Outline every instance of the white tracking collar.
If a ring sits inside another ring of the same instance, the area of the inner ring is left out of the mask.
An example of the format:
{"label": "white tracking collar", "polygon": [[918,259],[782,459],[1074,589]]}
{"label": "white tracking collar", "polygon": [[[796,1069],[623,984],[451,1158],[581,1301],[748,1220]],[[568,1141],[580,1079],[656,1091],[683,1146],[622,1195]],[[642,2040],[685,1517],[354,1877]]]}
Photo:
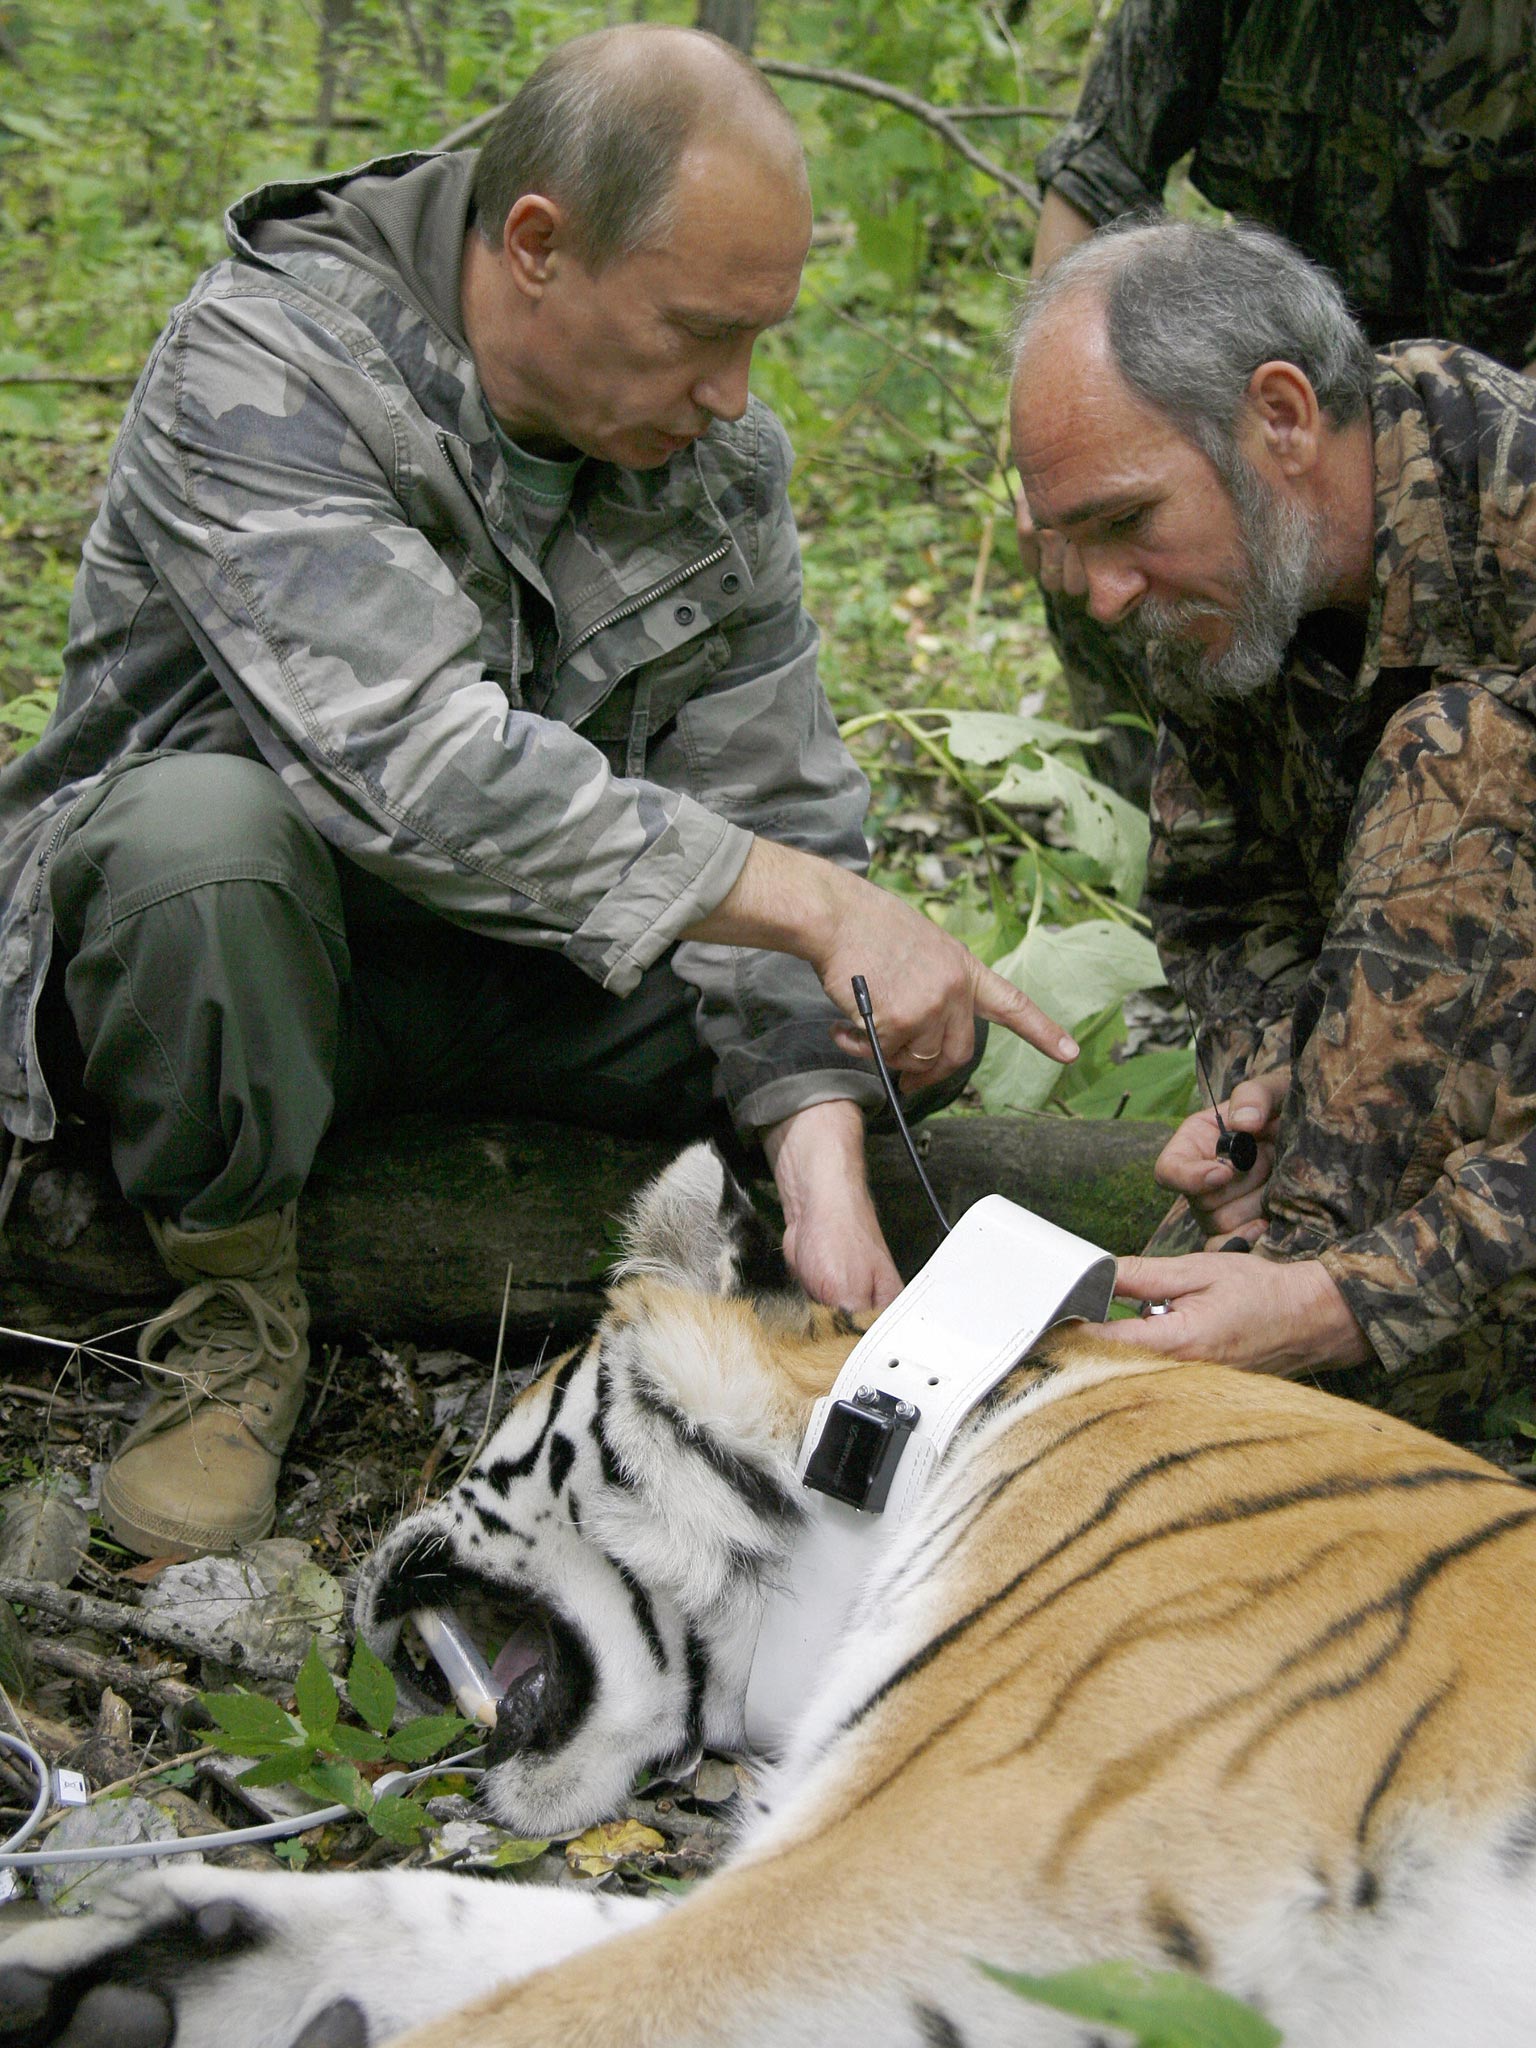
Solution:
{"label": "white tracking collar", "polygon": [[754,1749],[774,1751],[803,1708],[808,1686],[843,1629],[855,1597],[881,1549],[911,1514],[960,1424],[1049,1327],[1067,1319],[1103,1320],[1112,1296],[1116,1267],[1110,1254],[999,1196],[979,1200],[954,1227],[919,1273],[867,1331],[845,1363],[829,1395],[815,1404],[798,1461],[806,1516],[782,1585],[768,1596],[748,1686],[745,1735]]}

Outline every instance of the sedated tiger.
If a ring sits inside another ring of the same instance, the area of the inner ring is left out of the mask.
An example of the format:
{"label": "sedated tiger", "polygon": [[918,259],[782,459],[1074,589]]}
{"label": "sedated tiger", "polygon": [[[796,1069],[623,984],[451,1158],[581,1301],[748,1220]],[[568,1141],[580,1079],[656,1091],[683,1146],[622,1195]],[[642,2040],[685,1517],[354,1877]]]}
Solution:
{"label": "sedated tiger", "polygon": [[[1191,1970],[1254,2004],[1295,2048],[1523,2048],[1536,2040],[1536,1495],[1490,1465],[1387,1417],[1299,1385],[1131,1352],[1066,1329],[1022,1362],[952,1446],[920,1509],[885,1554],[724,1868],[677,1904],[413,1872],[293,1877],[181,1868],[133,1881],[85,1920],[37,1926],[0,1949],[0,2040],[9,2048],[368,2048],[414,2029],[421,2048],[553,2048],[556,2043],[868,2048],[1108,2048],[1103,2030],[1015,2000],[975,1960],[1038,1973],[1108,1956]],[[706,1745],[735,1748],[763,1591],[781,1567],[797,1521],[795,1458],[811,1400],[829,1386],[857,1334],[847,1319],[782,1292],[784,1272],[714,1153],[686,1152],[637,1202],[621,1275],[595,1336],[523,1392],[474,1467],[444,1498],[394,1529],[364,1571],[358,1627],[390,1656],[411,1608],[451,1605],[480,1638],[505,1690],[482,1790],[491,1814],[525,1835],[571,1829],[605,1816],[639,1773]]]}

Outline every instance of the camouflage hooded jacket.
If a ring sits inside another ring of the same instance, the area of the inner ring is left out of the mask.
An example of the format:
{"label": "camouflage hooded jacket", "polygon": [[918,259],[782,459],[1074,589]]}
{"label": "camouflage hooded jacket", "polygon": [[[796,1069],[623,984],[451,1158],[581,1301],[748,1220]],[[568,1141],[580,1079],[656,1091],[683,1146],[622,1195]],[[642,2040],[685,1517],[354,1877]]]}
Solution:
{"label": "camouflage hooded jacket", "polygon": [[[620,996],[733,884],[757,831],[859,868],[867,785],[840,742],[816,674],[817,633],[802,609],[798,544],[785,492],[791,457],[781,428],[757,401],[655,471],[585,463],[569,509],[536,561],[457,317],[457,284],[473,156],[392,158],[331,179],[265,189],[235,205],[225,224],[233,256],[203,276],[161,335],[129,406],[76,586],[58,711],[41,741],[0,776],[0,1112],[21,1137],[48,1137],[54,1114],[37,1062],[32,1025],[52,945],[46,867],[76,801],[129,759],[160,750],[241,753],[271,765],[333,848],[447,918],[492,937],[555,949]],[[701,991],[700,1024],[737,1123],[757,1128],[826,1097],[877,1098],[877,1084],[830,1044],[832,1008],[808,966],[780,954],[685,944],[674,964]]]}
{"label": "camouflage hooded jacket", "polygon": [[[1320,1255],[1385,1365],[1396,1369],[1480,1321],[1512,1277],[1536,1283],[1536,955],[1522,892],[1536,864],[1536,385],[1484,357],[1446,344],[1420,342],[1384,354],[1374,386],[1375,594],[1365,625],[1339,644],[1340,613],[1305,621],[1275,682],[1242,702],[1192,701],[1151,674],[1165,705],[1153,773],[1149,901],[1160,951],[1197,1016],[1218,1101],[1243,1077],[1284,1065],[1315,1037],[1313,1097],[1287,1101],[1273,1190],[1302,1190],[1310,1210],[1271,1220],[1267,1241],[1281,1256]],[[1467,742],[1478,704],[1492,700],[1505,715],[1497,767],[1513,822],[1501,840],[1467,828],[1490,766]],[[1422,761],[1432,796],[1395,844],[1381,838],[1392,788],[1416,787]],[[1349,882],[1349,931],[1331,924]]]}
{"label": "camouflage hooded jacket", "polygon": [[1074,119],[1037,159],[1037,175],[1097,224],[1160,201],[1169,167],[1193,147],[1192,181],[1213,203],[1279,230],[1338,276],[1374,343],[1421,335],[1447,335],[1517,367],[1536,356],[1536,13],[1527,0],[1125,0],[1086,81]]}

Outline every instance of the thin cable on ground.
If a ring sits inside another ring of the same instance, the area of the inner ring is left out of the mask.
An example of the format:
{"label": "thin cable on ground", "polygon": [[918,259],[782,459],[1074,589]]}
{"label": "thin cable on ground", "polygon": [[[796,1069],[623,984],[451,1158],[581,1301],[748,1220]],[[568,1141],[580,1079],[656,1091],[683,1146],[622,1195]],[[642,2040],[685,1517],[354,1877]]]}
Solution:
{"label": "thin cable on ground", "polygon": [[32,1811],[24,1823],[0,1845],[0,1864],[9,1864],[12,1859],[9,1852],[17,1850],[37,1832],[45,1817],[52,1799],[52,1779],[49,1765],[27,1739],[0,1731],[0,1747],[24,1761],[32,1771],[37,1783],[37,1795]]}
{"label": "thin cable on ground", "polygon": [[[0,1853],[0,1869],[23,1869],[62,1864],[85,1864],[149,1859],[263,1843],[310,1831],[322,1825],[357,1816],[359,1810],[342,1803],[252,1827],[158,1841],[12,1853],[12,1844],[26,1840],[39,1824],[50,1800],[51,1781],[46,1765],[29,1746],[0,1733],[0,1742],[19,1751],[25,1749],[41,1774],[40,1804],[33,1817]],[[382,1796],[449,1772],[478,1776],[483,1770],[467,1761],[484,1753],[477,1748],[454,1758],[406,1772],[386,1774],[375,1783],[375,1795]]]}

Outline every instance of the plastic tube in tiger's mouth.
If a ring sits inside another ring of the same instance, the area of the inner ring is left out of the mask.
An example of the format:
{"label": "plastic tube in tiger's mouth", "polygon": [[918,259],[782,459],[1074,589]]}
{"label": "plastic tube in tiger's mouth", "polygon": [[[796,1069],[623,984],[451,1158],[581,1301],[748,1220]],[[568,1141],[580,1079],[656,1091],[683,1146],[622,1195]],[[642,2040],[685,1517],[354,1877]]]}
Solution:
{"label": "plastic tube in tiger's mouth", "polygon": [[479,1649],[460,1619],[449,1608],[423,1607],[412,1610],[411,1619],[420,1637],[446,1679],[459,1710],[468,1718],[490,1729],[496,1725],[498,1696],[495,1681]]}

